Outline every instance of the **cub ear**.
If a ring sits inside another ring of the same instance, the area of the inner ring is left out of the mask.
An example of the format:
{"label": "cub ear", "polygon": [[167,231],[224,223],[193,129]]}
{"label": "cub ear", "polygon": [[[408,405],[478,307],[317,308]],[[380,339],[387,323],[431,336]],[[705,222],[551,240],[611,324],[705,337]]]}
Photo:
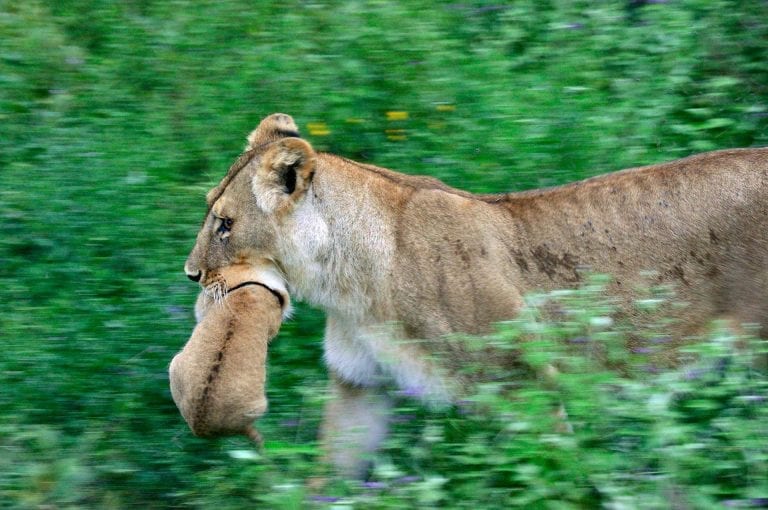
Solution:
{"label": "cub ear", "polygon": [[255,129],[250,134],[247,139],[248,143],[245,149],[246,151],[262,145],[288,137],[300,137],[299,130],[293,119],[290,115],[279,113],[274,113],[263,119]]}
{"label": "cub ear", "polygon": [[285,138],[270,146],[262,158],[261,164],[252,179],[252,190],[260,206],[267,212],[273,212],[287,203],[296,201],[305,193],[311,182],[315,169],[316,158],[314,150],[308,142],[299,138]]}

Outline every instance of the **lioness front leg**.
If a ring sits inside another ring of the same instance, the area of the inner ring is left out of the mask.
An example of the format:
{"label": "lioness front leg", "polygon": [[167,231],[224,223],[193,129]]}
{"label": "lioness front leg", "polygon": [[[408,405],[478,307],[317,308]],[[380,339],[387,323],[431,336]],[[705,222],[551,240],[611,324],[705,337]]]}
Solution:
{"label": "lioness front leg", "polygon": [[382,388],[370,388],[351,385],[332,373],[330,386],[331,398],[326,405],[321,432],[321,437],[327,460],[335,467],[339,475],[349,478],[364,478],[371,465],[371,457],[387,434],[389,417],[392,405],[390,399]]}

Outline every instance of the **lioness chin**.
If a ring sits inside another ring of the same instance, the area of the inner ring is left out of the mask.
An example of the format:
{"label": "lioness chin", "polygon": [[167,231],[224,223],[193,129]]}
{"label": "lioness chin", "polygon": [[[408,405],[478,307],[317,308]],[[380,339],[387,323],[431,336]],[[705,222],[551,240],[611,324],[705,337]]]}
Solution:
{"label": "lioness chin", "polygon": [[[742,149],[708,153],[665,164],[630,169],[551,189],[494,195],[475,195],[449,187],[433,178],[406,175],[313,150],[288,115],[276,114],[266,117],[249,136],[246,150],[207,197],[208,211],[184,270],[189,277],[205,286],[215,282],[221,268],[266,258],[279,267],[293,295],[325,310],[327,317],[324,345],[334,399],[327,405],[323,433],[329,457],[345,475],[359,475],[364,467],[364,453],[374,451],[386,433],[390,402],[385,388],[395,385],[432,402],[453,402],[466,388],[455,367],[462,366],[462,351],[441,347],[444,336],[454,333],[483,333],[493,323],[516,316],[526,293],[573,286],[580,281],[580,267],[614,276],[609,289],[618,299],[618,313],[631,323],[636,319],[633,304],[636,288],[647,285],[640,273],[655,270],[655,283],[673,285],[685,307],[669,311],[676,320],[668,332],[678,341],[700,332],[711,319],[724,315],[735,321],[768,325],[768,149]],[[667,354],[673,363],[675,341]],[[429,355],[444,350],[442,359]]]}

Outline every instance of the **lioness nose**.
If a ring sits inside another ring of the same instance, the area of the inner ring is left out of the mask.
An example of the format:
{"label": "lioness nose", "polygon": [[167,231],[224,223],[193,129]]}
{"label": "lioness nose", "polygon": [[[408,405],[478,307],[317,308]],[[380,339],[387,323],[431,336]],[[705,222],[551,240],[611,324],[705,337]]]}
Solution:
{"label": "lioness nose", "polygon": [[195,282],[199,282],[201,278],[201,271],[198,270],[197,273],[190,273],[185,271],[188,278],[193,281]]}

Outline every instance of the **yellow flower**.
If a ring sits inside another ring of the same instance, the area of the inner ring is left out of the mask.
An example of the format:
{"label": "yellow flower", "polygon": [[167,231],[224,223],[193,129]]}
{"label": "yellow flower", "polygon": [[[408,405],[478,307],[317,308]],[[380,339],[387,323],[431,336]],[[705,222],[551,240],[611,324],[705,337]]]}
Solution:
{"label": "yellow flower", "polygon": [[406,133],[406,129],[388,129],[385,130],[388,140],[393,141],[403,141],[407,139]]}
{"label": "yellow flower", "polygon": [[449,104],[440,104],[436,105],[436,110],[440,112],[450,112],[455,111],[455,105]]}
{"label": "yellow flower", "polygon": [[387,111],[386,116],[388,121],[403,121],[408,119],[409,115],[407,111]]}
{"label": "yellow flower", "polygon": [[328,136],[331,132],[326,123],[320,122],[316,122],[314,123],[308,123],[307,125],[310,135],[315,136]]}

